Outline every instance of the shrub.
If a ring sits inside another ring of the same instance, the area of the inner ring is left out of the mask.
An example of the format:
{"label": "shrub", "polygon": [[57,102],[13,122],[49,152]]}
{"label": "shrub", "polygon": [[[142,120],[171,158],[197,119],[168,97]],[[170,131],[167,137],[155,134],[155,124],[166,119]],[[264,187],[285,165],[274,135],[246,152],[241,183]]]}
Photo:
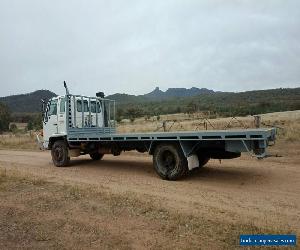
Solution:
{"label": "shrub", "polygon": [[10,124],[10,126],[9,130],[14,133],[17,132],[18,129],[16,124],[15,123],[11,123],[13,124]]}

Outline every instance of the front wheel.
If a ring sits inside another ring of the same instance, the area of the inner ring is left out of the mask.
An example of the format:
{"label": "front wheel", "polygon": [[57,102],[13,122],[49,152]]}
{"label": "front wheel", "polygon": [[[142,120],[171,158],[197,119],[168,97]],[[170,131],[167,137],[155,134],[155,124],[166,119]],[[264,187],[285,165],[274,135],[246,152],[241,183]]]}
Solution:
{"label": "front wheel", "polygon": [[156,147],[155,152],[154,150],[153,161],[154,167],[157,173],[162,179],[171,180],[176,180],[183,177],[184,176],[188,173],[188,163],[186,158],[183,153],[181,148],[178,145],[174,144],[161,144]]}
{"label": "front wheel", "polygon": [[57,140],[53,145],[51,150],[52,160],[55,166],[57,167],[61,167],[66,166],[69,164],[70,160],[67,144],[62,140]]}

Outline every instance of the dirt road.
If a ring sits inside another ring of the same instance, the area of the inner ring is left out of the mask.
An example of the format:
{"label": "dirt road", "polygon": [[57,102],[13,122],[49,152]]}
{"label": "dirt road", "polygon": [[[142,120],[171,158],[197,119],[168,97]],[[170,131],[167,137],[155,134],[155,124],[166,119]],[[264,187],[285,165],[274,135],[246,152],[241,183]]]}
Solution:
{"label": "dirt road", "polygon": [[152,162],[149,156],[132,153],[128,153],[117,157],[106,155],[102,161],[96,162],[90,160],[87,155],[73,160],[71,166],[63,168],[56,168],[52,164],[49,152],[12,151],[0,150],[0,167],[13,170],[17,170],[27,174],[41,176],[53,182],[66,183],[85,183],[97,185],[115,193],[132,192],[142,199],[153,198],[169,209],[195,215],[204,215],[209,219],[232,222],[251,223],[255,225],[266,227],[288,227],[294,232],[300,232],[300,143],[281,143],[272,149],[271,153],[283,155],[280,157],[275,157],[262,160],[257,160],[246,155],[239,159],[223,160],[221,164],[216,160],[211,160],[206,167],[180,181],[172,182],[159,179],[152,166]]}

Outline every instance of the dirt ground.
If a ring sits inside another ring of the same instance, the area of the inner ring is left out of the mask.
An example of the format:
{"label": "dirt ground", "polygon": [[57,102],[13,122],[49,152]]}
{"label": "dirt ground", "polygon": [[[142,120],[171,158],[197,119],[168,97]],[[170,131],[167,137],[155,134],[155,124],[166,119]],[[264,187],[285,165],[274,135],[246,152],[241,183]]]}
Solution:
{"label": "dirt ground", "polygon": [[[107,155],[99,162],[91,161],[87,155],[72,160],[71,167],[57,168],[52,165],[50,152],[46,151],[42,152],[0,150],[0,170],[34,178],[42,179],[46,183],[44,187],[33,188],[25,185],[24,188],[10,193],[1,190],[0,213],[25,209],[29,201],[22,192],[30,188],[30,194],[34,196],[50,190],[50,194],[63,192],[64,186],[83,188],[87,194],[86,188],[103,191],[122,198],[133,197],[140,205],[135,202],[130,209],[139,211],[140,207],[154,206],[153,214],[167,213],[169,220],[162,220],[156,217],[139,216],[123,213],[117,215],[115,220],[109,220],[105,214],[99,215],[102,221],[98,223],[105,232],[109,232],[93,247],[138,249],[145,248],[191,248],[218,249],[238,247],[238,238],[240,233],[251,233],[250,231],[265,233],[295,233],[299,236],[300,228],[300,143],[280,141],[273,147],[269,149],[270,153],[277,156],[259,160],[243,155],[240,159],[224,160],[212,160],[202,169],[191,174],[186,178],[177,182],[163,181],[157,176],[152,166],[152,159],[147,155],[130,152],[117,157]],[[74,235],[66,235],[63,243],[52,245],[53,241],[49,240],[37,245],[27,244],[28,248],[52,247],[57,248],[92,248],[93,245],[81,245],[85,240],[77,242],[74,246]],[[7,236],[15,233],[11,232],[2,232],[0,248],[20,247],[19,243],[12,244],[12,238]],[[205,229],[188,231],[182,229],[182,224],[173,220],[179,216],[189,228],[189,223],[206,224]],[[60,215],[55,209],[47,211],[44,216],[54,219],[65,214],[68,206],[64,205]],[[97,223],[87,212],[83,217],[81,223],[86,226]],[[71,201],[70,209],[73,215],[76,211],[80,216],[83,212],[82,207],[74,207],[76,203]],[[9,221],[1,219],[0,224],[0,231],[8,223],[12,223],[13,219]],[[88,203],[97,204],[96,193],[94,198],[86,198]],[[214,231],[220,233],[214,240]],[[28,214],[29,218],[35,219],[34,214]],[[110,245],[106,242],[118,242]],[[174,231],[173,227],[180,229]],[[20,233],[17,229],[16,234]]]}

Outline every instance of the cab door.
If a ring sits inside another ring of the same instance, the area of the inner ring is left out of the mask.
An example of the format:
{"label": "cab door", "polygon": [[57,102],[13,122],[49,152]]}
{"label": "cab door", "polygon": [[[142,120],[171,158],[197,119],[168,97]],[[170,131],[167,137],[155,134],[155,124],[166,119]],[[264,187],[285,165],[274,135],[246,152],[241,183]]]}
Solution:
{"label": "cab door", "polygon": [[49,138],[53,135],[58,133],[58,128],[57,109],[57,99],[53,99],[48,102],[45,114],[44,113],[43,127],[44,141],[49,141]]}
{"label": "cab door", "polygon": [[65,97],[60,97],[58,100],[58,110],[57,114],[58,120],[58,133],[63,134],[67,133],[66,132],[66,99]]}
{"label": "cab door", "polygon": [[85,119],[84,104],[83,106],[84,100],[80,98],[78,98],[76,96],[76,104],[75,111],[76,109],[75,113],[76,112],[75,118],[76,116],[75,120],[75,124],[77,128],[81,128],[85,127]]}

